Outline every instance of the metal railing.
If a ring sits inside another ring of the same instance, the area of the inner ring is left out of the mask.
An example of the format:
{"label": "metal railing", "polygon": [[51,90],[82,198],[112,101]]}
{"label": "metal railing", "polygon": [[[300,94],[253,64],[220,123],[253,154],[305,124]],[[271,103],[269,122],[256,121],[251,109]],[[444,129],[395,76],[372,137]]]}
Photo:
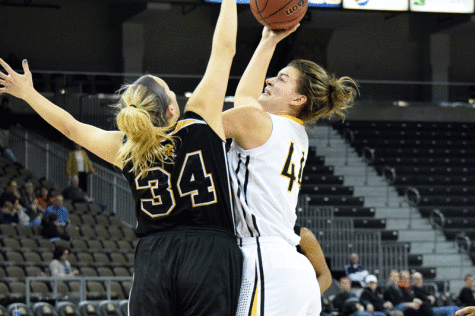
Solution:
{"label": "metal railing", "polygon": [[133,281],[133,277],[118,276],[113,277],[70,277],[66,278],[62,277],[25,277],[26,301],[26,305],[31,305],[31,291],[30,286],[32,282],[39,281],[49,281],[53,290],[50,297],[46,298],[52,300],[61,300],[66,297],[58,292],[58,284],[61,282],[79,282],[79,292],[73,295],[79,295],[79,300],[84,302],[87,298],[87,282],[92,281],[102,282],[105,284],[106,294],[106,299],[111,301],[112,297],[111,282],[114,281]]}
{"label": "metal railing", "polygon": [[382,171],[383,175],[388,182],[389,185],[387,186],[386,199],[386,206],[389,206],[390,190],[393,184],[395,183],[396,179],[396,169],[392,167],[388,166],[385,166]]}
{"label": "metal railing", "polygon": [[318,240],[326,257],[330,259],[331,269],[336,270],[342,270],[348,264],[350,254],[354,252],[359,254],[364,268],[373,273],[378,275],[380,279],[386,279],[391,270],[406,270],[408,266],[408,247],[406,243],[389,242],[383,243],[381,239],[381,231],[373,229],[355,230],[353,219],[334,217],[334,207],[321,207],[309,206],[306,202],[306,198],[304,194],[299,200],[297,223],[298,224],[309,229],[314,233]]}
{"label": "metal railing", "polygon": [[[38,178],[43,178],[54,183],[60,189],[65,189],[68,185],[68,177],[66,173],[66,164],[69,154],[69,150],[36,134],[32,133],[25,129],[19,128],[13,128],[11,134],[10,144],[11,148],[18,160]],[[134,201],[127,182],[125,178],[119,173],[110,170],[93,162],[93,165],[96,171],[92,177],[89,177],[88,194],[93,197],[99,203],[106,205],[109,211],[116,214],[121,220],[130,225],[135,225]]]}

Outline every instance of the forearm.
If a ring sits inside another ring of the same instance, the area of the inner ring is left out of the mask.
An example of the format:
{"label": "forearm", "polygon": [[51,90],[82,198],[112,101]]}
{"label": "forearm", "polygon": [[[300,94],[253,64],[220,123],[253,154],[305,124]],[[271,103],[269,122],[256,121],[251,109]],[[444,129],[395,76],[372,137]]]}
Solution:
{"label": "forearm", "polygon": [[213,37],[212,50],[212,54],[226,52],[232,57],[230,58],[234,57],[236,50],[237,26],[237,15],[236,0],[223,0],[221,6],[220,12]]}
{"label": "forearm", "polygon": [[71,132],[71,128],[76,120],[67,112],[54,104],[47,99],[35,90],[30,88],[25,95],[24,100],[47,122],[67,137],[70,138]]}
{"label": "forearm", "polygon": [[257,100],[262,92],[268,68],[276,47],[276,44],[268,41],[261,41],[258,46],[241,78],[236,91],[235,98],[235,106],[246,105],[244,104],[239,104],[239,98],[252,98]]}
{"label": "forearm", "polygon": [[321,294],[323,294],[330,286],[332,282],[332,277],[330,271],[328,271],[330,270],[326,271],[317,277],[318,282],[320,287]]}

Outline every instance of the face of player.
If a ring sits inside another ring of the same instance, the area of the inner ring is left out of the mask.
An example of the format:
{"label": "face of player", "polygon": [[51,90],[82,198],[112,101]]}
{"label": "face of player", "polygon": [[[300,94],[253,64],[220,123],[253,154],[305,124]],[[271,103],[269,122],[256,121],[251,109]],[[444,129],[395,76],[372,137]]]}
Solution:
{"label": "face of player", "polygon": [[171,101],[172,102],[168,105],[167,116],[169,122],[177,121],[180,115],[180,110],[178,106],[177,99],[175,93],[171,91],[166,82],[162,79],[158,77],[154,76],[151,77],[155,80],[156,80],[165,91]]}
{"label": "face of player", "polygon": [[277,114],[287,114],[291,105],[296,104],[297,100],[301,101],[302,94],[297,93],[299,71],[293,67],[286,67],[279,72],[277,76],[266,80],[266,86],[263,93],[260,96],[258,100],[260,104],[266,112]]}

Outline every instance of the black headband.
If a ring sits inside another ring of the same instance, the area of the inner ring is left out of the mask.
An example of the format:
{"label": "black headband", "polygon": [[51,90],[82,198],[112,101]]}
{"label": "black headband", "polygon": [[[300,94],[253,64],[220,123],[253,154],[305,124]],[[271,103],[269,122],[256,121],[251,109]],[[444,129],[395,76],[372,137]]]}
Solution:
{"label": "black headband", "polygon": [[136,84],[141,85],[153,91],[156,96],[160,99],[160,103],[164,106],[167,106],[170,102],[169,98],[162,86],[154,79],[152,77],[145,75],[140,78],[136,81],[133,83]]}

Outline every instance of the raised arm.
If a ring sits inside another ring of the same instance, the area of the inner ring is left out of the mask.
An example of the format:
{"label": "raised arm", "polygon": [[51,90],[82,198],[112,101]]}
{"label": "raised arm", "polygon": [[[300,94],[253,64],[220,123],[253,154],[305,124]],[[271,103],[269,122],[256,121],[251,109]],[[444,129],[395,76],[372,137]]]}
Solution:
{"label": "raised arm", "polygon": [[330,286],[332,281],[331,273],[325,259],[323,252],[315,235],[311,231],[306,228],[302,227],[300,233],[301,238],[300,245],[302,251],[311,263],[317,275],[317,279],[319,283],[321,292],[322,295]]}
{"label": "raised arm", "polygon": [[71,115],[67,112],[51,102],[35,90],[33,86],[32,77],[27,61],[23,60],[23,65],[24,75],[21,75],[12,70],[1,58],[0,63],[7,73],[0,72],[0,87],[0,92],[8,93],[27,102],[43,119],[71,140],[92,152],[109,163],[116,164],[117,153],[122,143],[124,133],[117,131],[106,131],[96,127],[79,122]]}
{"label": "raised arm", "polygon": [[223,140],[225,139],[224,133],[222,125],[221,114],[223,107],[231,66],[236,50],[237,24],[237,15],[236,0],[223,0],[221,6],[220,12],[213,37],[211,55],[203,78],[188,101],[184,111],[193,111],[201,115]]}
{"label": "raised arm", "polygon": [[291,29],[283,31],[277,31],[264,27],[261,40],[252,57],[241,78],[236,91],[234,105],[235,107],[249,105],[262,109],[262,108],[257,101],[262,92],[265,81],[268,68],[277,44],[283,39],[295,31],[300,26],[298,24]]}

